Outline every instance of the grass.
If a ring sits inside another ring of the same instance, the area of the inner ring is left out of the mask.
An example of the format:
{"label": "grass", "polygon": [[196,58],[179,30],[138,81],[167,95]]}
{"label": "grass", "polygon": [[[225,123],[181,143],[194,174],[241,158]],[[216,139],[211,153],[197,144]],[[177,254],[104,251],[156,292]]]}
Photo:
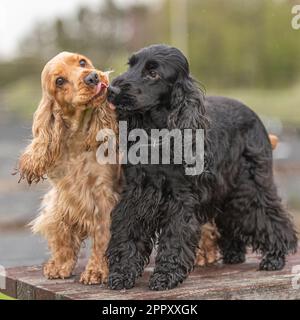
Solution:
{"label": "grass", "polygon": [[300,92],[300,83],[299,83],[291,87],[283,89],[247,89],[215,90],[208,90],[207,94],[225,95],[223,96],[233,97],[243,102],[249,106],[260,115],[280,119],[284,123],[288,125],[300,126],[300,114],[299,110]]}
{"label": "grass", "polygon": [[15,299],[5,295],[1,293],[0,294],[0,300],[15,300]]}
{"label": "grass", "polygon": [[6,88],[3,93],[4,100],[3,103],[8,110],[15,113],[19,116],[26,118],[32,118],[33,113],[37,108],[38,105],[41,98],[41,86],[38,80],[31,78],[26,79],[22,79],[10,86]]}

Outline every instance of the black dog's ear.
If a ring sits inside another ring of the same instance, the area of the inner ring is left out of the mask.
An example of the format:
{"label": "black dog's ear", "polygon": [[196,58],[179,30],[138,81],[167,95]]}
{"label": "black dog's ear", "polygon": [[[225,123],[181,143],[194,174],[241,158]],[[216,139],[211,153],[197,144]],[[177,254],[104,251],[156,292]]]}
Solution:
{"label": "black dog's ear", "polygon": [[189,76],[179,79],[174,85],[173,90],[171,94],[171,112],[169,116],[168,123],[169,129],[206,129],[208,125],[208,121],[205,116],[204,95],[193,79]]}

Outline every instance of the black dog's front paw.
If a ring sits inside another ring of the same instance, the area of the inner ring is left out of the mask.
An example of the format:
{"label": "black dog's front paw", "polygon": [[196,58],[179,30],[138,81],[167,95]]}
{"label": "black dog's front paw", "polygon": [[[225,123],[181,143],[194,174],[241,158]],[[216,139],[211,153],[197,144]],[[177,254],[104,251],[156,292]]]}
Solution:
{"label": "black dog's front paw", "polygon": [[154,272],[151,277],[149,283],[149,288],[152,290],[159,291],[171,289],[175,288],[177,285],[183,281],[184,280],[175,275],[170,273]]}
{"label": "black dog's front paw", "polygon": [[116,290],[129,289],[133,288],[135,284],[135,276],[132,274],[127,274],[123,273],[113,272],[114,273],[110,273],[108,279],[108,287],[113,290]]}
{"label": "black dog's front paw", "polygon": [[268,256],[264,257],[259,266],[259,270],[271,271],[280,270],[285,266],[285,258],[284,256],[274,257],[276,256],[266,255]]}

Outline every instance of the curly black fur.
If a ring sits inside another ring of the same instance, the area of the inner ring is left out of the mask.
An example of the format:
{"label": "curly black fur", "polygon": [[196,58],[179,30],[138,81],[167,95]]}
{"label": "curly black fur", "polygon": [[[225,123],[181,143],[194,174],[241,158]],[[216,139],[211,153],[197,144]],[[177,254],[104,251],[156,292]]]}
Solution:
{"label": "curly black fur", "polygon": [[137,277],[141,275],[156,241],[158,245],[155,268],[150,280],[149,287],[154,290],[162,290],[174,288],[185,279],[193,268],[197,246],[200,235],[201,225],[214,217],[221,235],[219,243],[224,263],[242,263],[245,259],[246,246],[252,246],[253,250],[261,252],[263,256],[260,266],[260,270],[277,270],[283,268],[286,255],[290,252],[295,252],[297,247],[297,236],[289,216],[283,209],[273,180],[272,165],[272,151],[266,130],[256,114],[240,102],[222,97],[205,97],[190,75],[188,61],[178,49],[163,45],[156,45],[142,49],[130,58],[128,71],[114,80],[109,91],[109,99],[117,108],[119,120],[127,120],[129,129],[142,128],[148,131],[153,128],[205,129],[205,170],[200,176],[185,176],[184,165],[130,165],[124,165],[126,183],[120,202],[112,213],[111,239],[107,253],[110,268],[109,287],[113,289],[132,288]]}

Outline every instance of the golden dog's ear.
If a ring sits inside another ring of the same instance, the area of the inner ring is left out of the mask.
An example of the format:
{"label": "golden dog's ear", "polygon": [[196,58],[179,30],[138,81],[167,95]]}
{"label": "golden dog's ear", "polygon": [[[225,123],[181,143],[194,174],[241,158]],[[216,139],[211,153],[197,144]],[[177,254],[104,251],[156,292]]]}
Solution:
{"label": "golden dog's ear", "polygon": [[100,144],[99,143],[96,139],[98,132],[102,129],[109,129],[113,130],[117,137],[118,133],[118,130],[116,116],[115,112],[110,109],[107,105],[107,102],[104,102],[102,106],[93,110],[89,128],[87,134],[87,138],[86,136],[85,142],[87,149],[92,149],[96,148]]}
{"label": "golden dog's ear", "polygon": [[54,100],[50,98],[47,94],[44,94],[42,99],[34,115],[32,131],[33,139],[20,158],[19,163],[18,170],[20,174],[20,180],[26,179],[29,184],[33,182],[39,182],[47,172],[47,169],[52,166],[55,161],[58,157],[60,153],[64,125],[63,124],[63,120],[59,112],[59,108]]}

